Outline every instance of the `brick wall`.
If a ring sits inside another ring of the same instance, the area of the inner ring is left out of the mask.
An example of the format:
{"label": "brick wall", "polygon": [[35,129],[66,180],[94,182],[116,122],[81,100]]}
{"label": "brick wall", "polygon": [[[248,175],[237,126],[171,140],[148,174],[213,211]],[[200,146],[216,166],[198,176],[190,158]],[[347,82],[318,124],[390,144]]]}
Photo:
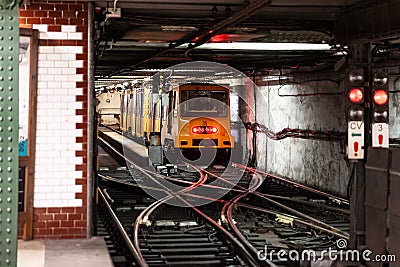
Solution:
{"label": "brick wall", "polygon": [[86,207],[87,173],[86,169],[87,157],[87,103],[88,83],[87,74],[88,46],[87,42],[88,30],[88,4],[83,2],[36,2],[34,4],[22,5],[20,9],[20,28],[31,28],[39,30],[38,81],[37,128],[34,197],[34,238],[74,238],[86,236]]}

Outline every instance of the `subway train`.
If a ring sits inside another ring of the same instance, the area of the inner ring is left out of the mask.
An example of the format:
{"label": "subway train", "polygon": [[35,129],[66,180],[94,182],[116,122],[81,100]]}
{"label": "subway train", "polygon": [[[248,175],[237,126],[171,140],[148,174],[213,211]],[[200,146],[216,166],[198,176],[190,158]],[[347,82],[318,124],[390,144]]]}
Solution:
{"label": "subway train", "polygon": [[152,145],[153,136],[158,134],[164,152],[169,162],[174,163],[180,156],[190,160],[196,160],[200,158],[203,151],[213,151],[216,162],[223,164],[229,158],[234,142],[230,132],[230,91],[228,87],[210,83],[186,83],[174,86],[167,92],[160,94],[149,86],[142,86],[126,90],[121,94],[120,127],[124,134],[141,141],[147,145]]}

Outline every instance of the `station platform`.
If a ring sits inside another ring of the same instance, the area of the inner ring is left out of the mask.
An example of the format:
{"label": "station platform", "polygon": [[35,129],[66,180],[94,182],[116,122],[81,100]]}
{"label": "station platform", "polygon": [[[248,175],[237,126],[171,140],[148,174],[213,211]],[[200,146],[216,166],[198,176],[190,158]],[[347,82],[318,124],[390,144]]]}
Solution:
{"label": "station platform", "polygon": [[105,242],[102,237],[93,237],[89,239],[76,239],[54,240],[36,240],[28,241],[18,240],[17,266],[20,267],[114,267]]}
{"label": "station platform", "polygon": [[149,162],[148,149],[146,146],[140,144],[129,138],[125,137],[124,137],[118,133],[115,132],[104,127],[99,127],[99,130],[106,136],[111,139],[119,143],[123,146],[124,152],[128,158],[132,158],[134,162],[140,166],[145,168],[149,166]]}

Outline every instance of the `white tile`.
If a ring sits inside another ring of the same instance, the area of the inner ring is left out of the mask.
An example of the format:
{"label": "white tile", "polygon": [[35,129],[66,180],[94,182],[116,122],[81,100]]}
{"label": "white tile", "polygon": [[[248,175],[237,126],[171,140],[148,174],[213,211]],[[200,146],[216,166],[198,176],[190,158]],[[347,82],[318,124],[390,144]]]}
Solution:
{"label": "white tile", "polygon": [[69,53],[65,53],[61,55],[61,60],[65,61],[76,60],[76,54]]}
{"label": "white tile", "polygon": [[72,68],[68,67],[66,68],[61,68],[62,75],[63,74],[76,74],[76,68]]}
{"label": "white tile", "polygon": [[[39,89],[42,88],[47,88],[47,82],[42,81],[38,81],[37,85]],[[44,69],[48,69],[46,68],[41,68]],[[48,73],[44,73],[42,74],[46,74]]]}
{"label": "white tile", "polygon": [[[63,102],[66,103],[74,103],[76,98],[77,97],[69,95],[64,97],[63,98]],[[71,89],[67,89],[68,91],[69,93],[69,91],[75,89],[73,88]]]}
{"label": "white tile", "polygon": [[76,32],[76,28],[78,27],[71,25],[62,25],[61,27],[61,31],[64,32],[72,33]]}
{"label": "white tile", "polygon": [[69,76],[67,75],[60,74],[55,77],[55,78],[57,81],[64,82],[68,82],[69,80]]}
{"label": "white tile", "polygon": [[56,130],[62,129],[61,128],[61,124],[59,123],[51,123],[53,124],[49,124],[46,126],[47,130],[51,130],[52,131],[48,131],[52,133],[52,135],[58,136]]}
{"label": "white tile", "polygon": [[54,191],[57,192],[63,193],[67,191],[67,188],[64,186],[53,186]]}
{"label": "white tile", "polygon": [[38,91],[38,95],[41,96],[45,96],[54,95],[54,91],[55,90],[51,89],[45,88],[47,89],[39,89]]}
{"label": "white tile", "polygon": [[65,61],[60,61],[62,60],[58,61],[54,61],[54,67],[61,68],[66,66],[67,65]]}
{"label": "white tile", "polygon": [[59,86],[60,88],[60,84],[57,80],[56,78],[55,81],[49,82],[47,82],[47,86],[49,89],[50,87],[52,91],[53,89],[53,94],[54,96],[54,91],[58,90]]}
{"label": "white tile", "polygon": [[68,39],[71,40],[82,40],[83,38],[83,34],[81,33],[68,33]]}
{"label": "white tile", "polygon": [[[47,55],[50,55],[45,53],[40,53],[38,56],[38,60],[47,60]],[[40,71],[40,68],[39,69]]]}
{"label": "white tile", "polygon": [[54,75],[48,74],[39,74],[38,77],[38,81],[54,81],[55,79],[54,80]]}
{"label": "white tile", "polygon": [[68,176],[71,178],[84,178],[82,177],[83,175],[83,171],[76,171],[68,173]]}
{"label": "white tile", "polygon": [[54,199],[56,200],[53,200],[54,207],[63,207],[63,200],[59,199]]}
{"label": "white tile", "polygon": [[54,54],[46,54],[46,59],[49,60],[61,60],[61,54],[56,54],[56,53]]}
{"label": "white tile", "polygon": [[[59,144],[58,145],[58,146],[61,151],[61,153],[67,150],[68,148],[68,144],[66,143],[61,143]],[[64,140],[64,138],[61,139]]]}
{"label": "white tile", "polygon": [[61,166],[60,170],[67,172],[74,171],[75,169],[75,165],[71,165],[63,164],[65,165]]}
{"label": "white tile", "polygon": [[73,61],[69,61],[68,64],[69,67],[82,68],[83,68],[83,60],[75,60]]}
{"label": "white tile", "polygon": [[[46,185],[50,186],[53,185],[60,185],[60,179],[52,178],[50,179],[46,179]],[[50,173],[49,171],[48,173]]]}
{"label": "white tile", "polygon": [[69,48],[68,50],[70,53],[81,54],[83,53],[83,47],[81,46],[71,46],[67,47]]}
{"label": "white tile", "polygon": [[72,89],[68,89],[68,94],[71,96],[76,96],[83,95],[83,88],[70,88]]}
{"label": "white tile", "polygon": [[81,102],[76,102],[72,103],[68,103],[67,108],[70,109],[82,109],[83,107],[83,103]]}
{"label": "white tile", "polygon": [[61,74],[62,72],[61,73],[61,68],[48,68],[48,74]]}
{"label": "white tile", "polygon": [[36,171],[36,166],[35,169],[35,188],[37,187],[41,187],[46,184],[45,179],[40,179],[36,177],[38,177],[40,172],[38,171]]}
{"label": "white tile", "polygon": [[77,136],[81,137],[79,136],[83,136],[83,129],[73,129],[75,130],[71,130],[69,131],[71,135]]}
{"label": "white tile", "polygon": [[[75,143],[75,136],[64,136],[61,141],[61,144],[63,144],[67,145],[67,151],[71,151],[72,150],[68,149],[68,145],[73,144],[71,143]],[[76,155],[74,154],[72,155],[70,156],[73,157]]]}
{"label": "white tile", "polygon": [[34,199],[34,207],[36,208],[51,207],[53,206],[53,201],[47,200],[38,200]]}
{"label": "white tile", "polygon": [[68,189],[70,189],[70,186],[76,185],[75,184],[75,180],[73,179],[62,179],[60,182],[61,185],[66,186],[67,192],[74,192]]}
{"label": "white tile", "polygon": [[[62,98],[68,94],[67,90],[61,88],[57,88],[59,89],[55,90],[54,94],[60,96],[62,96]],[[54,105],[60,107],[64,107],[65,103],[61,102],[55,102]],[[61,84],[60,82],[59,87]]]}
{"label": "white tile", "polygon": [[76,88],[76,82],[64,81],[66,82],[62,82],[61,84],[61,88],[66,88],[64,89],[72,88]]}
{"label": "white tile", "polygon": [[39,68],[42,67],[52,68],[55,67],[55,63],[54,61],[42,60],[38,60],[38,66]]}
{"label": "white tile", "polygon": [[75,207],[75,206],[77,207],[81,207],[82,205],[82,199],[77,199],[73,200],[69,200],[68,204],[71,206]]}
{"label": "white tile", "polygon": [[[45,53],[43,54],[50,53],[54,53],[56,48],[58,47],[50,46],[39,46],[39,54]],[[68,49],[67,50],[68,52]]]}
{"label": "white tile", "polygon": [[68,75],[68,79],[69,81],[73,81],[82,82],[83,80],[83,74],[76,74],[72,75]]}
{"label": "white tile", "polygon": [[60,198],[66,200],[68,199],[73,200],[75,199],[75,193],[66,192],[64,193],[60,193]]}
{"label": "white tile", "polygon": [[39,38],[41,39],[54,40],[66,40],[68,39],[68,35],[67,33],[57,32],[42,32],[39,34]]}
{"label": "white tile", "polygon": [[70,144],[68,145],[68,149],[74,151],[79,151],[83,149],[83,144],[81,143],[76,143],[74,144]]}
{"label": "white tile", "polygon": [[57,192],[53,193],[46,193],[46,197],[47,199],[51,199],[55,200],[56,199],[60,199],[60,193],[56,193]]}
{"label": "white tile", "polygon": [[[49,102],[42,102],[38,101],[38,109],[52,109],[54,108],[53,103]],[[40,98],[40,95],[39,96]]]}
{"label": "white tile", "polygon": [[61,140],[60,137],[48,137],[47,139],[47,143],[56,144],[60,143]]}
{"label": "white tile", "polygon": [[54,49],[54,53],[58,53],[62,54],[69,53],[69,46],[55,46]]}
{"label": "white tile", "polygon": [[[73,192],[78,193],[82,192],[82,185],[70,185],[68,189],[69,192]],[[74,181],[75,183],[75,178]]]}
{"label": "white tile", "polygon": [[46,123],[52,123],[54,122],[54,118],[49,116],[45,116],[47,117],[40,117],[38,118],[41,122]]}
{"label": "white tile", "polygon": [[63,179],[68,179],[67,173],[62,171],[56,171],[55,173],[54,171],[54,176],[59,178],[61,182]]}
{"label": "white tile", "polygon": [[35,191],[34,196],[35,199],[38,200],[43,200],[48,198],[46,198],[46,194],[45,192],[41,192]]}
{"label": "white tile", "polygon": [[39,39],[44,40],[54,39],[53,36],[53,32],[39,32]]}
{"label": "white tile", "polygon": [[36,140],[36,151],[41,151],[39,150],[46,151],[50,151],[54,149],[54,145],[53,144],[49,144],[43,143],[38,144],[38,140]]}
{"label": "white tile", "polygon": [[33,24],[32,27],[32,29],[36,29],[40,31],[38,32],[47,32],[48,30],[48,25],[46,24]]}
{"label": "white tile", "polygon": [[68,161],[69,164],[77,164],[75,165],[79,164],[83,164],[83,159],[80,157],[77,157],[73,158],[69,158]]}

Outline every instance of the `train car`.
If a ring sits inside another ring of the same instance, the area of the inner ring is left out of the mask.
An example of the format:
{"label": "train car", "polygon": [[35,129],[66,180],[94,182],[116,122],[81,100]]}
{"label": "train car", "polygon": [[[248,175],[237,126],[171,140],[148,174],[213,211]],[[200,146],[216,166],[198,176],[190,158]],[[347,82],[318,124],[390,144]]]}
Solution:
{"label": "train car", "polygon": [[152,96],[152,89],[144,84],[143,85],[126,90],[122,93],[120,101],[120,128],[124,133],[125,135],[135,139],[140,143],[144,144],[148,144],[149,137],[149,133],[155,131],[160,133],[161,125],[161,121],[160,109],[161,105],[160,101],[155,101]]}
{"label": "train car", "polygon": [[199,149],[203,148],[216,149],[218,158],[226,158],[230,155],[230,151],[233,146],[233,139],[230,133],[230,93],[229,88],[215,84],[210,84],[190,83],[181,85],[168,92],[168,115],[162,134],[163,145],[165,146],[165,150],[173,151],[179,149],[186,158],[194,160],[200,156]]}
{"label": "train car", "polygon": [[120,122],[120,114],[121,116],[120,107],[120,95],[121,93],[116,90],[108,90],[107,92],[101,93],[96,96],[98,103],[96,107],[96,111],[98,115],[99,121],[100,124],[109,126],[114,125],[118,125]]}
{"label": "train car", "polygon": [[161,143],[164,147],[168,160],[174,159],[176,154],[181,154],[188,159],[194,160],[201,156],[200,149],[209,149],[216,150],[218,158],[224,159],[229,158],[230,152],[233,147],[233,138],[230,133],[230,93],[229,88],[216,84],[189,83],[176,86],[159,98],[150,85],[131,89],[122,94],[121,101],[121,130],[148,145],[151,132],[161,133]]}

